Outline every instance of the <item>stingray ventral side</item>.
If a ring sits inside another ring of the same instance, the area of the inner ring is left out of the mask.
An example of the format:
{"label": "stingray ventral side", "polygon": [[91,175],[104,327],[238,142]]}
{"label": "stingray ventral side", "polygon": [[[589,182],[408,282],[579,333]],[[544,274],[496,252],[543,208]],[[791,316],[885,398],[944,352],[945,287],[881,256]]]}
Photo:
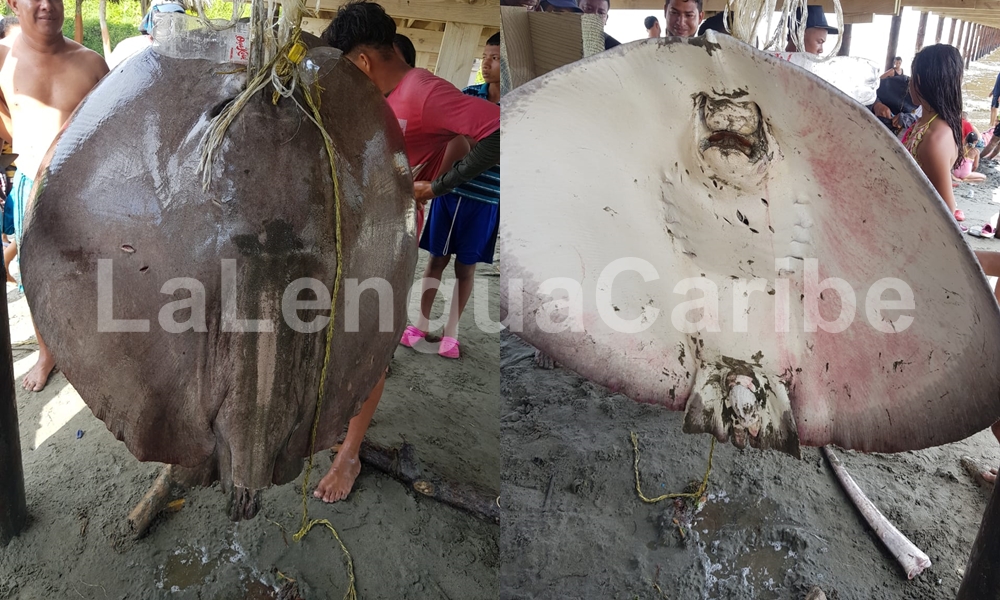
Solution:
{"label": "stingray ventral side", "polygon": [[[513,91],[502,102],[504,212],[501,230],[502,316],[510,329],[571,370],[633,398],[685,412],[685,432],[709,432],[740,447],[776,448],[797,456],[800,444],[892,453],[953,442],[986,428],[1000,416],[1000,335],[1000,312],[982,270],[939,196],[903,147],[862,106],[811,73],[726,36],[710,32],[703,38],[646,40],[625,45],[556,70]],[[908,235],[886,237],[885,231],[908,231]]]}
{"label": "stingray ventral side", "polygon": [[[320,289],[333,291],[337,270],[336,204],[329,162],[319,130],[289,99],[273,105],[268,90],[252,98],[236,117],[214,158],[212,185],[204,192],[198,167],[200,144],[212,118],[244,88],[246,75],[204,60],[169,58],[148,49],[115,69],[83,102],[50,151],[34,191],[21,253],[23,280],[33,317],[64,373],[91,409],[138,459],[212,470],[234,496],[233,519],[253,517],[257,510],[257,493],[266,486],[293,481],[307,457],[325,351],[330,302]],[[415,217],[411,178],[399,125],[378,90],[349,60],[339,60],[321,70],[321,116],[333,143],[340,195],[343,282],[382,279],[392,286],[385,299],[393,311],[379,311],[383,301],[361,296],[353,308],[341,292],[337,304],[327,378],[315,449],[331,446],[385,370],[405,325],[406,299],[416,260]],[[286,311],[288,300],[305,302],[310,308]]]}

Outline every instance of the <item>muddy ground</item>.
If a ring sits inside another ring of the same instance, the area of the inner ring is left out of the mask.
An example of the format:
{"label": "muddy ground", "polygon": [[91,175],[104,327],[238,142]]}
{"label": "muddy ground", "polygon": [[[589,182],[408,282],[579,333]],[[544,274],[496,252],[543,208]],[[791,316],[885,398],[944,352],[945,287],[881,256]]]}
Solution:
{"label": "muddy ground", "polygon": [[[265,491],[259,517],[236,525],[226,518],[226,499],[218,487],[191,490],[181,511],[160,517],[146,538],[127,544],[119,533],[127,514],[151,485],[160,465],[136,461],[86,407],[61,373],[56,373],[43,393],[20,391],[20,379],[35,361],[36,346],[23,298],[8,285],[8,301],[18,392],[17,396],[30,528],[0,552],[0,597],[20,600],[162,598],[215,600],[272,598],[281,574],[298,580],[304,600],[340,599],[347,589],[346,564],[338,544],[326,529],[316,528],[298,544],[290,539],[302,520],[301,480]],[[359,598],[412,598],[489,599],[498,596],[499,527],[422,496],[396,480],[364,467],[349,500],[331,506],[309,497],[309,517],[330,519],[353,557]],[[498,495],[500,471],[498,433],[498,333],[484,333],[475,326],[473,298],[461,323],[462,359],[454,361],[400,347],[393,358],[392,371],[368,437],[381,444],[399,446],[404,436],[429,472],[463,483],[476,484]],[[498,278],[492,266],[481,264],[477,276],[481,318],[498,319]],[[316,482],[330,466],[330,452],[318,453],[311,481]]]}
{"label": "muddy ground", "polygon": [[[501,386],[502,502],[505,518],[501,532],[501,598],[513,600],[550,598],[770,600],[803,598],[812,586],[820,586],[831,599],[954,599],[988,497],[960,467],[960,457],[967,454],[994,464],[1000,463],[1000,446],[987,431],[949,446],[891,455],[839,452],[840,458],[865,493],[898,528],[928,554],[934,565],[911,582],[851,504],[817,448],[804,448],[801,461],[779,453],[717,445],[706,503],[697,512],[689,508],[679,514],[671,500],[646,505],[636,497],[630,431],[639,437],[643,491],[648,497],[682,490],[705,473],[709,450],[709,436],[681,434],[683,414],[635,403],[562,369],[543,371],[533,365],[531,348],[510,334],[501,338]],[[991,178],[986,184],[960,186],[956,198],[970,225],[980,225],[1000,209],[992,194],[1000,185],[1000,171],[990,164],[980,169]],[[1000,66],[1000,57],[990,57],[970,68],[964,95],[973,122],[982,129],[988,123],[989,93]],[[966,237],[973,247],[1000,250],[1000,241]],[[682,539],[676,520],[690,528]]]}

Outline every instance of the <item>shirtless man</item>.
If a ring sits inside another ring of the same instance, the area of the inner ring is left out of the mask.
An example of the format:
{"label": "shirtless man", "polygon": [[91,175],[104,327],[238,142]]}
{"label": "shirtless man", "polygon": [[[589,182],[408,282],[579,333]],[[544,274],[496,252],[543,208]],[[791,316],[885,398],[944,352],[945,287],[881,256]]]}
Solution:
{"label": "shirtless man", "polygon": [[[12,142],[14,152],[18,154],[18,169],[8,202],[14,202],[15,240],[11,245],[15,247],[20,242],[27,202],[35,176],[44,156],[64,124],[82,100],[108,71],[106,63],[100,55],[63,36],[64,9],[62,0],[7,0],[10,8],[16,15],[21,26],[21,35],[0,40],[0,136]],[[33,391],[42,391],[55,364],[54,358],[35,328],[40,353],[37,363],[24,377],[23,388]]]}

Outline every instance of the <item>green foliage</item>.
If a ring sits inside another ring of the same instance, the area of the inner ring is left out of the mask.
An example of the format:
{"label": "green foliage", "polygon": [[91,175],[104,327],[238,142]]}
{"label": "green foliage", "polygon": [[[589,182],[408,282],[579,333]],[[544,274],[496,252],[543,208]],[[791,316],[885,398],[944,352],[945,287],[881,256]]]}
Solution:
{"label": "green foliage", "polygon": [[[123,39],[139,35],[138,27],[143,17],[139,0],[108,0],[106,7],[106,14],[110,43],[112,49]],[[99,0],[83,0],[82,5],[84,45],[89,48],[103,55],[103,51],[99,17]],[[65,18],[63,34],[72,40],[74,36],[75,3],[71,0],[64,0]],[[216,2],[206,11],[208,18],[230,19],[232,9],[232,3]],[[8,15],[12,13],[5,3],[1,14]]]}

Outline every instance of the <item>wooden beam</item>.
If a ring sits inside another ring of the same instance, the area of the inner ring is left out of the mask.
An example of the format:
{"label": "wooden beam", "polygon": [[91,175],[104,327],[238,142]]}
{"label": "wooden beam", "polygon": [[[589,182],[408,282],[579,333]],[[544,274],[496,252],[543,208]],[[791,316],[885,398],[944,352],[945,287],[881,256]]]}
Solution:
{"label": "wooden beam", "polygon": [[897,54],[899,34],[901,25],[901,15],[894,15],[891,20],[890,30],[885,70],[893,69],[894,59]]}
{"label": "wooden beam", "polygon": [[[400,0],[378,0],[389,15],[398,18],[463,23],[498,28],[500,19],[499,0],[422,0],[418,1]],[[319,6],[321,11],[335,11],[348,0],[320,0]]]}
{"label": "wooden beam", "polygon": [[920,51],[923,48],[928,16],[928,12],[921,12],[917,30],[915,48],[915,53]]}
{"label": "wooden beam", "polygon": [[407,36],[411,40],[417,52],[438,53],[441,47],[444,33],[439,31],[434,31],[423,29],[415,29],[404,28],[397,29],[397,33]]}
{"label": "wooden beam", "polygon": [[[0,547],[6,546],[12,538],[22,532],[27,523],[27,511],[16,400],[9,327],[0,327]],[[8,305],[5,300],[0,308],[0,320],[6,324],[8,317]]]}
{"label": "wooden beam", "polygon": [[437,62],[434,71],[435,75],[447,80],[460,89],[468,85],[473,63],[479,52],[479,42],[482,32],[483,26],[475,24],[450,22],[446,25]]}
{"label": "wooden beam", "polygon": [[938,20],[937,21],[937,25],[935,37],[935,43],[937,44],[941,43],[943,35],[944,17],[941,15],[936,15]]}
{"label": "wooden beam", "polygon": [[956,31],[957,20],[952,17],[951,22],[950,31],[948,41],[948,45],[953,45],[955,35]]}
{"label": "wooden beam", "polygon": [[963,36],[965,30],[966,22],[960,20],[956,39],[955,40],[954,46],[960,50],[961,50],[962,46],[962,42]]}
{"label": "wooden beam", "polygon": [[844,13],[844,25],[856,24],[873,23],[875,15],[871,13],[853,14],[848,14]]}

